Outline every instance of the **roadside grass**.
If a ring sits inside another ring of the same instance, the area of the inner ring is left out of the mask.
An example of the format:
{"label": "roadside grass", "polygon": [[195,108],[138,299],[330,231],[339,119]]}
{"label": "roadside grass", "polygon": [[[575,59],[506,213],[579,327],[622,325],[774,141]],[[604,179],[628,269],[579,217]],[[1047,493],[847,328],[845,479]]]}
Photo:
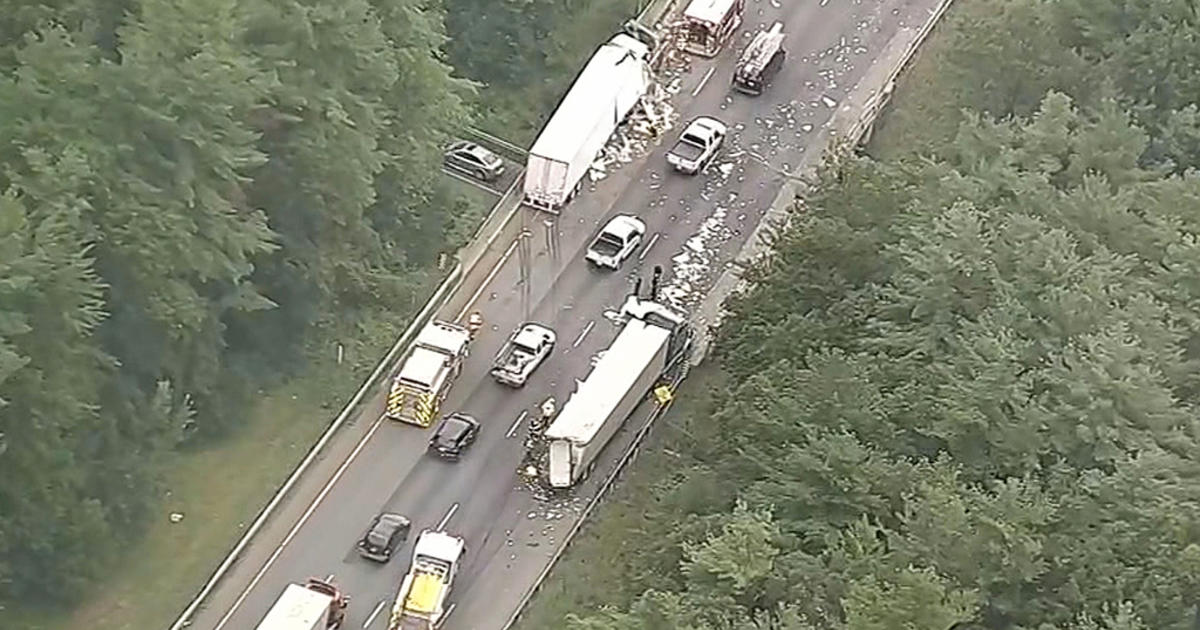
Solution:
{"label": "roadside grass", "polygon": [[642,550],[657,547],[662,532],[674,524],[655,519],[651,515],[662,513],[656,488],[681,470],[681,455],[671,450],[672,446],[686,440],[686,426],[712,413],[710,393],[729,386],[716,362],[707,362],[695,368],[679,388],[674,405],[656,424],[638,456],[594,512],[550,574],[516,626],[517,630],[547,630],[561,628],[568,613],[586,614],[607,605],[622,609],[644,591],[645,585],[638,579],[648,574]]}
{"label": "roadside grass", "polygon": [[[235,434],[205,448],[179,453],[164,474],[164,494],[144,537],[126,549],[126,561],[77,608],[65,611],[0,609],[3,630],[161,630],[169,627],[341,409],[432,292],[442,275],[433,273],[410,304],[363,315],[336,333],[326,332],[308,348],[306,365],[298,376],[263,393],[248,412],[245,424]],[[450,189],[458,197],[450,207],[475,225],[490,209],[494,196],[465,184]],[[343,364],[337,365],[335,338],[344,345]],[[167,520],[171,512],[182,512],[184,519],[175,525]]]}

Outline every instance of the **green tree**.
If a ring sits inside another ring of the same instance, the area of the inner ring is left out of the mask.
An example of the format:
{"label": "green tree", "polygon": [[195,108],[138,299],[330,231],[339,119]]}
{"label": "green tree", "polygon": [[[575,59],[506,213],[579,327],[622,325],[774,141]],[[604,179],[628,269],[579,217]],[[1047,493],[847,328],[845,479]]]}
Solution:
{"label": "green tree", "polygon": [[921,630],[948,629],[958,623],[971,620],[977,603],[974,593],[954,588],[951,582],[928,569],[905,568],[890,580],[855,581],[849,590],[844,605],[846,612],[845,630]]}

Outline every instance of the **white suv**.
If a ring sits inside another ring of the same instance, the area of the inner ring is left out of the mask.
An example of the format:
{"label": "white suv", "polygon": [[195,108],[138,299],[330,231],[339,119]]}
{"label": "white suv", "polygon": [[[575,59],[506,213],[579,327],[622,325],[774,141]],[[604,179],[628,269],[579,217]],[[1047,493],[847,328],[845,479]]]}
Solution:
{"label": "white suv", "polygon": [[623,261],[631,255],[641,242],[646,230],[646,226],[644,222],[635,217],[627,215],[618,215],[609,221],[589,246],[586,253],[586,260],[599,267],[606,267],[616,271]]}

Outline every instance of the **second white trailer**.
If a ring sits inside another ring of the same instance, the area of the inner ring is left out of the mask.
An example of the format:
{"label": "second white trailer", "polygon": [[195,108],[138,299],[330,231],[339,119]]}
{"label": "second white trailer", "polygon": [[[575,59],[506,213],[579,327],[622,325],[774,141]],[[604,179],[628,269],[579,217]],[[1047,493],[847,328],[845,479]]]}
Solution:
{"label": "second white trailer", "polygon": [[633,109],[647,90],[652,77],[648,64],[650,50],[646,44],[626,34],[618,34],[598,49],[575,80],[536,140],[529,153],[523,188],[525,204],[556,213],[573,197],[588,170],[618,126]]}
{"label": "second white trailer", "polygon": [[632,298],[623,312],[631,317],[606,352],[568,400],[545,434],[549,453],[549,482],[552,487],[563,488],[573,485],[585,476],[599,454],[651,389],[686,341],[685,324],[681,318],[657,304]]}

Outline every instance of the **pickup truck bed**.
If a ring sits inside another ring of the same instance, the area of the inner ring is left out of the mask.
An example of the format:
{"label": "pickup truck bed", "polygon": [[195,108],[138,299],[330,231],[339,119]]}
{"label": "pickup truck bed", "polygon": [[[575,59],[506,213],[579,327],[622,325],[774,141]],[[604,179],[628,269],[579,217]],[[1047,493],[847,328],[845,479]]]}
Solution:
{"label": "pickup truck bed", "polygon": [[517,328],[496,357],[490,374],[502,384],[518,387],[523,386],[530,375],[545,359],[553,347],[556,338],[554,332],[545,326],[528,321]]}

